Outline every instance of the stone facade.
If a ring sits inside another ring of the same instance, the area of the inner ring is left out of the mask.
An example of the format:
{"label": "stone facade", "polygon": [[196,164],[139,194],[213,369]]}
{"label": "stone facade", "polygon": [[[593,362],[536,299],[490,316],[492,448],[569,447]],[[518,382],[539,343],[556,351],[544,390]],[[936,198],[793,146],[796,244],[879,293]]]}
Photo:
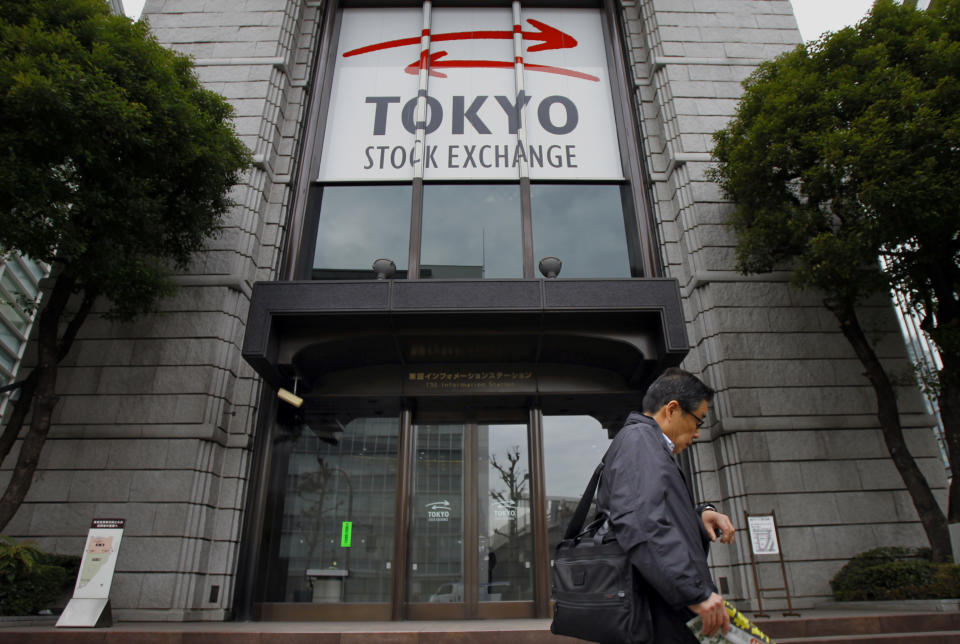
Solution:
{"label": "stone facade", "polygon": [[[111,597],[119,620],[222,620],[231,616],[245,501],[251,485],[251,450],[262,383],[239,355],[253,282],[283,278],[287,229],[323,6],[321,0],[147,0],[144,15],[161,43],[194,57],[200,79],[235,105],[237,130],[257,160],[233,195],[236,203],[223,231],[180,282],[183,289],[150,318],[122,327],[92,315],[63,367],[55,423],[29,496],[6,532],[59,552],[80,553],[91,516],[122,516],[128,520]],[[793,606],[809,606],[828,598],[831,575],[852,555],[878,545],[922,545],[926,542],[908,497],[881,441],[870,388],[857,360],[815,294],[794,292],[782,274],[743,277],[734,271],[732,232],[723,224],[728,207],[704,174],[710,164],[711,134],[733,114],[742,81],[759,62],[794,47],[801,39],[788,0],[638,0],[621,3],[629,33],[629,53],[663,264],[680,282],[692,348],[684,366],[702,375],[719,393],[701,442],[692,451],[699,497],[718,503],[742,526],[745,512],[776,513]],[[900,401],[914,454],[941,497],[945,488],[943,468],[920,397],[911,387],[903,387]],[[756,601],[746,531],[734,546],[713,548],[714,573],[728,584],[731,600]],[[877,300],[864,317],[880,353],[895,371],[906,371],[905,351],[891,306]],[[761,566],[762,587],[781,585],[779,564]],[[6,484],[15,455],[5,461],[0,484]],[[764,605],[778,606],[774,591]]]}
{"label": "stone facade", "polygon": [[[775,511],[793,606],[810,606],[829,598],[829,579],[854,554],[882,545],[926,546],[926,539],[903,483],[889,458],[877,425],[874,395],[860,364],[817,294],[792,290],[785,274],[743,276],[734,271],[734,237],[725,220],[729,207],[704,174],[710,166],[711,135],[733,115],[743,82],[757,64],[790,49],[802,41],[788,0],[639,0],[623,7],[629,18],[631,52],[664,263],[668,274],[680,279],[693,349],[684,366],[701,374],[718,392],[709,433],[693,452],[699,490],[703,499],[718,501],[743,531],[744,513],[765,514]],[[899,389],[901,412],[912,453],[944,503],[945,497],[944,467],[921,398],[913,386]],[[880,298],[863,312],[864,325],[893,374],[902,375],[909,371],[898,325],[889,301]],[[713,548],[714,576],[727,578],[732,599],[755,599],[748,535],[744,531],[733,549]],[[766,556],[760,559],[761,588],[782,588],[783,578],[777,558]],[[786,606],[783,591],[764,593],[765,606]]]}
{"label": "stone facade", "polygon": [[[261,382],[239,355],[253,281],[275,278],[290,192],[290,174],[305,101],[307,64],[311,61],[320,2],[148,0],[143,12],[161,43],[194,57],[200,80],[229,99],[236,109],[236,131],[255,155],[255,165],[231,194],[236,204],[222,231],[188,273],[177,278],[182,289],[153,315],[134,324],[116,325],[92,314],[63,366],[57,388],[61,398],[30,494],[5,533],[30,538],[41,547],[65,553],[81,553],[92,516],[121,516],[127,520],[111,597],[115,615],[122,620],[221,620],[230,616],[241,524]],[[16,456],[16,448],[0,472],[0,484],[5,485]]]}

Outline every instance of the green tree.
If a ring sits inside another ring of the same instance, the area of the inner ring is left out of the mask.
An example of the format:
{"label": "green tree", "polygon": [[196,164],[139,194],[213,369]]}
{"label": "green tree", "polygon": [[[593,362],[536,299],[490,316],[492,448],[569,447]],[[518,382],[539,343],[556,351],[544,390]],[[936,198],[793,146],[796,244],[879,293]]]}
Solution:
{"label": "green tree", "polygon": [[[737,234],[737,258],[740,271],[754,273],[789,267],[795,287],[819,289],[863,365],[877,396],[877,414],[889,452],[912,497],[937,561],[950,559],[948,524],[904,441],[894,387],[863,331],[856,309],[865,299],[895,290],[905,295],[940,350],[939,401],[952,466],[960,463],[960,161],[960,0],[933,0],[926,11],[916,9],[916,2],[877,1],[864,21],[763,63],[744,83],[745,90],[730,125],[714,135],[716,165],[710,176],[735,205],[730,220]],[[949,520],[960,523],[960,479],[955,468],[949,495]]]}
{"label": "green tree", "polygon": [[98,297],[107,302],[107,317],[126,321],[151,310],[157,299],[173,293],[172,272],[186,267],[191,258],[217,230],[231,204],[227,194],[249,163],[250,154],[233,132],[231,107],[219,96],[201,87],[188,58],[159,46],[145,23],[110,14],[104,0],[0,0],[0,252],[13,250],[51,265],[51,277],[36,321],[37,363],[24,381],[0,441],[0,462],[10,451],[30,413],[30,420],[9,485],[0,499],[0,530],[10,521],[28,491],[57,401],[55,391],[58,368]]}

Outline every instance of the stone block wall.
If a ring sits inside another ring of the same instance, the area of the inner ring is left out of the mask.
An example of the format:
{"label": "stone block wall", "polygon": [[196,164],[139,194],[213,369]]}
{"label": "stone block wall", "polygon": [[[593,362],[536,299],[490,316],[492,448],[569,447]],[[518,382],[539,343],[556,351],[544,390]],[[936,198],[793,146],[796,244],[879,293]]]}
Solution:
{"label": "stone block wall", "polygon": [[[786,273],[746,276],[736,273],[733,233],[725,223],[730,207],[704,175],[711,164],[712,132],[724,126],[734,111],[745,79],[757,64],[792,48],[802,41],[788,0],[639,0],[621,3],[627,20],[631,58],[664,265],[668,274],[680,280],[692,350],[684,366],[701,374],[719,392],[701,440],[691,452],[699,496],[719,503],[742,530],[735,546],[711,549],[715,576],[725,578],[732,599],[756,599],[744,513],[765,514],[775,511],[794,606],[809,607],[830,598],[829,579],[854,554],[881,545],[928,545],[907,492],[886,451],[876,418],[876,400],[862,367],[817,294],[792,290]],[[912,452],[940,498],[945,502],[944,466],[917,388],[907,384],[898,390],[902,418]],[[880,297],[862,309],[864,327],[891,373],[908,382],[909,367],[900,331],[889,300]],[[762,588],[784,585],[778,559],[764,556],[759,569]],[[786,606],[783,592],[764,593],[765,607]]]}
{"label": "stone block wall", "polygon": [[[255,163],[232,193],[235,204],[220,233],[179,280],[178,295],[160,303],[159,311],[132,324],[114,324],[103,318],[101,304],[84,326],[61,371],[57,390],[61,397],[30,493],[5,534],[28,537],[42,547],[65,554],[81,554],[92,517],[121,517],[127,519],[111,596],[115,616],[121,620],[222,620],[230,616],[250,458],[250,447],[260,395],[260,380],[239,355],[253,281],[275,279],[280,260],[292,172],[306,98],[308,65],[312,62],[321,3],[296,0],[147,0],[143,15],[162,44],[194,57],[197,76],[206,86],[225,96],[236,109],[236,131],[254,154]],[[0,485],[5,485],[16,458],[16,452],[2,464]]]}

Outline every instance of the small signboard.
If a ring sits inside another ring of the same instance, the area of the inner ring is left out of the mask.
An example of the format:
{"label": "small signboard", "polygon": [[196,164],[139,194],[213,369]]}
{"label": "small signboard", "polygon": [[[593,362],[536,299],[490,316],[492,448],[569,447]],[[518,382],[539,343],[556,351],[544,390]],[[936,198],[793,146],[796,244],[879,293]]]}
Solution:
{"label": "small signboard", "polygon": [[341,547],[351,547],[352,543],[352,521],[343,521],[341,531]]}
{"label": "small signboard", "polygon": [[752,552],[757,555],[774,555],[779,554],[779,549],[774,519],[773,515],[750,515],[748,518],[748,525],[751,542]]}
{"label": "small signboard", "polygon": [[[775,511],[771,510],[770,514],[760,515],[753,515],[745,511],[744,514],[750,536],[751,545],[750,556],[759,610],[754,613],[754,617],[770,617],[763,610],[763,592],[768,591],[783,590],[787,602],[788,610],[782,613],[785,616],[799,616],[799,613],[793,611],[787,575],[782,552],[779,546],[775,515]],[[779,560],[783,583],[783,586],[773,587],[762,587],[760,581],[755,555],[776,555]]]}
{"label": "small signboard", "polygon": [[109,600],[109,594],[125,522],[125,519],[93,519],[84,550],[73,595],[57,622],[56,627],[93,627],[110,626],[112,622]]}

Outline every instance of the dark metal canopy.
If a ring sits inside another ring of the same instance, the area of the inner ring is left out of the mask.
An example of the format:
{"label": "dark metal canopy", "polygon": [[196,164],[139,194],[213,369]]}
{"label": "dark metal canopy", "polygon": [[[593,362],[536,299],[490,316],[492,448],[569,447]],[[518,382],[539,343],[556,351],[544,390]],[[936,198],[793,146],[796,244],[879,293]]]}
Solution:
{"label": "dark metal canopy", "polygon": [[534,402],[569,412],[601,406],[604,399],[636,398],[651,377],[667,366],[678,364],[688,351],[677,282],[673,279],[637,279],[489,280],[396,280],[265,282],[255,284],[243,345],[243,356],[271,386],[291,388],[296,379],[299,394],[309,398],[315,411],[355,402],[358,407],[390,400],[393,407],[415,397],[426,408],[442,409],[446,403],[464,410],[465,397],[482,406],[497,407]]}

